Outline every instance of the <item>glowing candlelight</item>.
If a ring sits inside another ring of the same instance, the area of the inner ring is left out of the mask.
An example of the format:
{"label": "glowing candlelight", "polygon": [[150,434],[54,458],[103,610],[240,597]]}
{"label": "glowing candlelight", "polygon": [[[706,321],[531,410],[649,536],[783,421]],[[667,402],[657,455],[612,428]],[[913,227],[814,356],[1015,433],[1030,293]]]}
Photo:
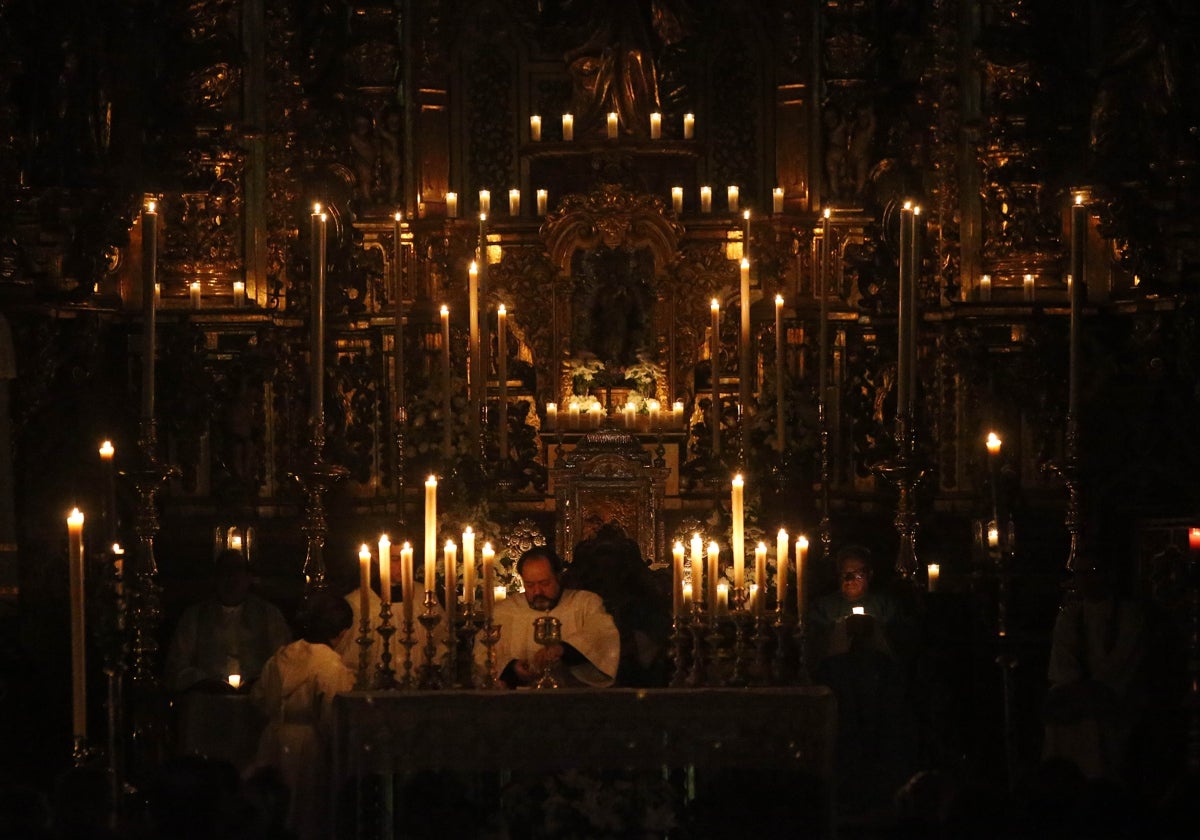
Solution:
{"label": "glowing candlelight", "polygon": [[1000,539],[999,536],[999,529],[996,523],[994,521],[988,523],[987,534],[987,542],[989,548],[998,548]]}
{"label": "glowing candlelight", "polygon": [[540,115],[531,115],[529,119],[530,127],[530,139],[534,142],[539,142],[542,138],[542,120]]}
{"label": "glowing candlelight", "polygon": [[1023,277],[1023,282],[1024,300],[1027,302],[1033,302],[1035,299],[1035,276],[1032,274],[1025,274]]}
{"label": "glowing candlelight", "polygon": [[985,444],[989,456],[995,457],[1000,453],[1002,445],[1002,439],[994,432],[989,432]]}
{"label": "glowing candlelight", "polygon": [[752,343],[751,327],[750,274],[750,261],[744,257],[740,262],[739,327],[739,409],[743,425],[749,416],[751,388],[753,376],[751,347]]}
{"label": "glowing candlelight", "polygon": [[406,541],[402,544],[401,553],[401,573],[402,601],[405,621],[411,623],[413,619],[413,612],[415,599],[414,584],[414,552],[412,544]]}
{"label": "glowing candlelight", "polygon": [[430,474],[425,483],[425,542],[424,565],[425,570],[424,587],[427,593],[435,591],[436,579],[437,508],[437,478]]}
{"label": "glowing candlelight", "polygon": [[607,121],[606,125],[607,129],[607,139],[616,139],[618,135],[618,114],[615,112],[609,112],[607,115]]}
{"label": "glowing candlelight", "polygon": [[463,594],[465,602],[472,606],[475,601],[475,533],[471,527],[467,526],[464,530],[462,536],[463,556],[462,560],[463,586]]}
{"label": "glowing candlelight", "polygon": [[557,429],[558,419],[558,407],[556,403],[551,402],[546,404],[546,422],[547,430],[553,431]]}
{"label": "glowing candlelight", "polygon": [[744,531],[744,505],[743,501],[744,487],[744,479],[740,473],[735,475],[731,483],[731,545],[733,556],[733,585],[735,589],[743,589],[745,584],[744,573],[745,558]]}
{"label": "glowing candlelight", "polygon": [[685,140],[690,140],[694,138],[695,116],[691,113],[686,113],[683,117],[683,136]]}
{"label": "glowing candlelight", "polygon": [[661,134],[662,116],[660,112],[654,112],[650,114],[650,138],[653,140],[657,140],[661,138]]}
{"label": "glowing candlelight", "polygon": [[776,433],[778,452],[783,453],[785,445],[784,404],[784,382],[785,372],[784,339],[782,320],[784,301],[783,296],[777,294],[775,298],[775,355],[776,413]]}
{"label": "glowing candlelight", "polygon": [[491,542],[484,542],[481,551],[481,558],[483,574],[483,590],[484,612],[485,619],[491,620],[496,599],[495,568],[495,552]]}
{"label": "glowing candlelight", "polygon": [[521,195],[520,189],[515,188],[509,189],[509,207],[510,215],[515,217],[520,215]]}
{"label": "glowing candlelight", "polygon": [[722,582],[717,585],[717,612],[724,614],[729,612],[729,586],[727,582]]}
{"label": "glowing candlelight", "polygon": [[852,615],[865,615],[865,607],[859,606],[853,606],[852,609]]}
{"label": "glowing candlelight", "polygon": [[201,308],[201,284],[199,280],[195,280],[190,283],[189,288],[190,301],[192,309],[197,309]]}
{"label": "glowing candlelight", "polygon": [[927,568],[928,592],[935,592],[939,583],[940,573],[940,564],[934,563],[928,563]]}
{"label": "glowing candlelight", "polygon": [[992,279],[990,274],[983,274],[980,279],[979,288],[979,300],[984,301],[990,301],[992,293]]}
{"label": "glowing candlelight", "polygon": [[85,615],[84,556],[83,534],[84,516],[78,508],[73,508],[67,518],[69,545],[69,582],[72,667],[72,691],[73,735],[78,739],[86,738],[87,732],[86,688],[86,654],[84,621]]}
{"label": "glowing candlelight", "polygon": [[788,582],[789,536],[787,531],[781,527],[777,535],[776,556],[776,601],[778,609],[782,613],[786,601]]}
{"label": "glowing candlelight", "polygon": [[449,459],[451,455],[452,445],[452,387],[450,355],[450,334],[449,311],[448,306],[442,305],[440,309],[442,348],[441,353],[442,357],[443,413],[442,423],[443,427],[442,454],[444,458]]}
{"label": "glowing candlelight", "polygon": [[574,126],[572,114],[567,113],[562,115],[562,133],[564,141],[569,142],[573,140],[573,130]]}
{"label": "glowing candlelight", "polygon": [[480,286],[478,264],[473,260],[468,266],[468,310],[469,332],[469,395],[471,407],[471,421],[476,421],[479,416],[482,404],[486,397],[486,375],[483,370],[481,331],[479,313],[479,296]]}
{"label": "glowing candlelight", "polygon": [[383,534],[379,537],[378,544],[380,579],[380,595],[382,601],[390,604],[392,600],[391,557],[391,545],[388,534]]}
{"label": "glowing candlelight", "polygon": [[719,385],[720,381],[719,347],[720,335],[720,307],[718,299],[712,298],[710,305],[711,318],[710,335],[711,403],[710,410],[710,422],[712,438],[712,455],[720,455],[721,445],[720,427],[721,423],[721,412]]}
{"label": "glowing candlelight", "polygon": [[707,579],[709,599],[708,603],[710,615],[717,615],[718,603],[719,575],[719,547],[716,541],[710,541],[707,548],[707,559],[708,563],[707,574]]}
{"label": "glowing candlelight", "polygon": [[730,213],[734,213],[738,212],[739,206],[739,187],[734,185],[727,186],[727,208]]}
{"label": "glowing candlelight", "polygon": [[712,190],[710,186],[702,186],[700,191],[701,197],[701,213],[710,213],[712,208]]}
{"label": "glowing candlelight", "polygon": [[1189,528],[1189,548],[1193,551],[1200,551],[1200,528],[1194,528]]}
{"label": "glowing candlelight", "polygon": [[452,539],[447,539],[444,545],[445,604],[445,608],[448,618],[452,618],[456,612],[458,600],[457,589],[458,580],[457,567],[457,546]]}
{"label": "glowing candlelight", "polygon": [[683,422],[684,402],[677,400],[672,404],[672,416],[671,420],[673,428],[682,428]]}
{"label": "glowing candlelight", "polygon": [[796,578],[797,584],[796,591],[797,615],[803,617],[805,613],[805,600],[804,575],[805,561],[809,546],[809,540],[804,534],[797,538],[795,545],[796,555]]}
{"label": "glowing candlelight", "polygon": [[676,540],[673,546],[673,585],[672,589],[673,599],[673,616],[678,619],[683,613],[684,562],[685,549],[682,541]]}
{"label": "glowing candlelight", "polygon": [[494,586],[493,596],[495,603],[500,603],[505,601],[507,596],[507,586],[500,584]]}
{"label": "glowing candlelight", "polygon": [[497,419],[499,456],[503,460],[508,458],[508,347],[507,310],[505,304],[500,303],[497,308],[497,360],[498,382],[498,415]]}
{"label": "glowing candlelight", "polygon": [[245,281],[235,280],[232,285],[233,289],[233,304],[235,308],[242,308],[245,300]]}
{"label": "glowing candlelight", "polygon": [[772,192],[772,204],[773,213],[778,214],[782,213],[784,210],[784,201],[785,193],[783,187],[775,187]]}
{"label": "glowing candlelight", "polygon": [[679,186],[675,186],[671,188],[672,204],[674,212],[678,215],[682,214],[683,210],[683,188]]}
{"label": "glowing candlelight", "polygon": [[486,189],[480,189],[478,195],[479,212],[482,214],[490,214],[491,210],[490,205],[490,190]]}
{"label": "glowing candlelight", "polygon": [[548,200],[548,191],[545,189],[539,189],[536,191],[537,213],[540,216],[545,216],[547,212]]}
{"label": "glowing candlelight", "polygon": [[227,678],[228,684],[235,690],[239,689],[241,684],[241,674],[229,674]]}
{"label": "glowing candlelight", "polygon": [[767,573],[767,567],[766,563],[767,553],[767,547],[765,543],[760,540],[755,547],[755,586],[758,592],[764,593],[762,598],[755,598],[754,605],[756,614],[762,612],[765,600]]}
{"label": "glowing candlelight", "polygon": [[702,539],[699,533],[694,533],[690,543],[690,561],[691,583],[695,591],[702,599],[704,593],[703,582],[704,578],[703,565],[703,554],[704,548]]}
{"label": "glowing candlelight", "polygon": [[446,214],[448,218],[458,218],[458,194],[455,192],[447,192],[445,195]]}
{"label": "glowing candlelight", "polygon": [[360,545],[359,558],[359,618],[368,616],[369,608],[369,597],[371,554],[369,546],[365,543]]}

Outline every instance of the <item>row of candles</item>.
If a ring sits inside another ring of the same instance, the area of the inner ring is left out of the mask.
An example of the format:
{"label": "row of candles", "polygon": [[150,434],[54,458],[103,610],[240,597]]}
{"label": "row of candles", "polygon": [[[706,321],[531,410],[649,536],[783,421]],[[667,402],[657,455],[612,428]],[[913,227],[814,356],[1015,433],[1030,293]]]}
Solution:
{"label": "row of candles", "polygon": [[[633,431],[655,431],[681,430],[684,426],[684,402],[675,400],[669,411],[664,411],[659,399],[645,399],[646,412],[642,412],[637,402],[631,400],[619,409],[622,428]],[[558,404],[552,401],[546,404],[546,427],[548,431],[598,429],[606,415],[604,407],[597,398],[573,396],[568,399],[565,422],[560,421]]]}
{"label": "row of candles", "polygon": [[[574,114],[564,113],[561,118],[562,138],[564,142],[574,142]],[[606,135],[608,139],[617,139],[620,127],[620,118],[618,112],[608,112],[606,118]],[[662,136],[662,115],[659,111],[649,114],[649,127],[650,139],[659,140]],[[533,114],[529,119],[531,142],[542,142],[542,115]],[[686,112],[682,119],[683,139],[688,140],[694,139],[695,125],[695,114]]]}
{"label": "row of candles", "polygon": [[[730,184],[726,189],[727,212],[740,213],[740,186]],[[522,199],[522,190],[512,187],[508,192],[509,216],[516,217],[521,215]],[[711,213],[713,209],[713,188],[708,185],[702,185],[699,190],[700,213]],[[444,194],[444,201],[447,218],[457,218],[459,214],[459,193],[451,191]],[[480,213],[490,215],[492,211],[492,197],[490,189],[480,189],[478,193],[478,208]],[[684,205],[684,191],[682,186],[673,186],[671,190],[672,208],[676,214],[682,214]],[[545,189],[537,189],[535,193],[537,216],[547,215],[549,192]],[[772,211],[777,214],[782,213],[784,209],[785,191],[782,187],[775,187],[772,191]]]}

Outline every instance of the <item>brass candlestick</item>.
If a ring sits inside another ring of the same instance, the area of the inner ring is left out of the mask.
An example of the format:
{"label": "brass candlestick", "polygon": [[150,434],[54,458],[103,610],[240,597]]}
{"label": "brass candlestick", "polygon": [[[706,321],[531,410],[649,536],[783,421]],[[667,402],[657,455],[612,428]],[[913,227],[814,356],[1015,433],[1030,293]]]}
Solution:
{"label": "brass candlestick", "polygon": [[433,631],[441,621],[441,617],[438,613],[436,593],[427,589],[424,600],[425,610],[418,619],[425,631],[424,662],[421,668],[420,687],[424,689],[437,689],[442,687],[439,671],[435,664],[436,650],[436,644],[433,638]]}
{"label": "brass candlestick", "polygon": [[382,690],[396,689],[395,672],[391,665],[392,655],[390,649],[390,638],[396,632],[391,620],[391,602],[386,600],[381,603],[380,616],[380,624],[377,631],[382,640],[382,645],[379,665],[377,666],[376,687]]}

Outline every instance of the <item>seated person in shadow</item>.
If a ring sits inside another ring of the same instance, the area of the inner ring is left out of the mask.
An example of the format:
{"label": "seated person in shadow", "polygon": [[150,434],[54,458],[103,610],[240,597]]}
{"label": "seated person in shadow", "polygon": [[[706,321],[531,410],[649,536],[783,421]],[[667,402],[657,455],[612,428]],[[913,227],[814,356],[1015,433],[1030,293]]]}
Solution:
{"label": "seated person in shadow", "polygon": [[564,574],[564,584],[570,587],[589,590],[601,596],[620,633],[621,651],[617,685],[640,687],[665,685],[668,677],[668,644],[671,627],[669,579],[659,579],[643,560],[638,544],[617,524],[610,522],[603,525],[594,536],[575,545],[572,563]]}
{"label": "seated person in shadow", "polygon": [[860,545],[846,545],[836,554],[835,564],[839,589],[817,599],[810,607],[807,618],[812,637],[812,649],[818,661],[826,657],[848,652],[851,642],[847,620],[859,614],[870,617],[875,631],[859,639],[859,644],[867,644],[882,653],[891,655],[895,649],[902,622],[901,610],[896,599],[882,588],[872,587],[873,573],[870,550]]}

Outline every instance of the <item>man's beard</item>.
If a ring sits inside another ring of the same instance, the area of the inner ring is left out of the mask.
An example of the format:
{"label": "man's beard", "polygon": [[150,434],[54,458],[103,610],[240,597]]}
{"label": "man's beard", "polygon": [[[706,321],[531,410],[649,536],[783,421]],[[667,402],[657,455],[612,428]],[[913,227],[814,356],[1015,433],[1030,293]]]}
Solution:
{"label": "man's beard", "polygon": [[558,597],[552,598],[541,595],[535,596],[530,603],[530,607],[535,610],[542,611],[549,611],[556,607],[561,599],[561,593]]}

